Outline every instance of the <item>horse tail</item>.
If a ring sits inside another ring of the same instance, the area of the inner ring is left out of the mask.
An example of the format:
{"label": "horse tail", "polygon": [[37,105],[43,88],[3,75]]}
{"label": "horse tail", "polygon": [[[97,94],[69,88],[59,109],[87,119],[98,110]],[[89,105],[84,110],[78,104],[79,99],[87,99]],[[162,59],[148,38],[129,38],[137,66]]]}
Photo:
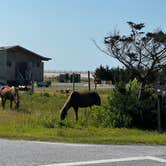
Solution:
{"label": "horse tail", "polygon": [[60,114],[61,120],[64,120],[67,115],[67,113],[71,106],[71,97],[72,93],[71,93],[64,105],[61,110],[61,113]]}

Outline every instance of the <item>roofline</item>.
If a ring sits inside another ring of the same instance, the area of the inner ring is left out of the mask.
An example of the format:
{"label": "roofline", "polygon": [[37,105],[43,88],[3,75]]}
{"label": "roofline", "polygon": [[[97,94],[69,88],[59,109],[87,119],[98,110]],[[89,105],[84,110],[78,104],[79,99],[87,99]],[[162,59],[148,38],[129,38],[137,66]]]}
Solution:
{"label": "roofline", "polygon": [[23,50],[38,57],[42,60],[47,61],[52,59],[50,58],[48,58],[40,55],[36,53],[25,48],[18,45],[14,45],[16,46],[6,47],[0,47],[4,49],[4,50],[8,50],[17,49],[18,48]]}

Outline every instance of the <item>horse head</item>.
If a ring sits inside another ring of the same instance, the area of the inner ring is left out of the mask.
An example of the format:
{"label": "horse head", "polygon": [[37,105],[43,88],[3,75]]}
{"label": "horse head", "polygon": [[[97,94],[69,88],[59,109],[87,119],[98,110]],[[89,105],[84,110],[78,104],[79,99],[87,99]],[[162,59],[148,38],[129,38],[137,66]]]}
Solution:
{"label": "horse head", "polygon": [[60,119],[63,120],[66,118],[68,110],[70,109],[71,105],[71,99],[72,93],[71,93],[68,98],[63,107],[61,110],[60,115]]}

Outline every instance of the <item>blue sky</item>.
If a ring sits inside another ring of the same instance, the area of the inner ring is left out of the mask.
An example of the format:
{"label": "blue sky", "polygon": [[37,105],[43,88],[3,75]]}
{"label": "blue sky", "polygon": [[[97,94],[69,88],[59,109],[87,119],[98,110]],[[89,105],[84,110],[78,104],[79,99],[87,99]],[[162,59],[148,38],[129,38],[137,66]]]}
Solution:
{"label": "blue sky", "polygon": [[165,31],[166,31],[166,12],[165,8],[166,4],[166,0],[90,0],[27,0],[29,1],[21,0],[0,0],[0,18],[1,22],[0,27],[0,46],[19,45],[24,47],[44,56],[52,58],[52,60],[45,63],[45,70],[81,70],[85,71],[90,70],[94,70],[101,65],[107,65],[111,68],[112,67],[120,66],[120,64],[114,59],[100,52],[94,45],[90,39],[95,39],[99,45],[103,46],[103,40],[105,36],[116,29],[120,31],[123,35],[129,32],[127,21],[132,21],[137,23],[144,22],[146,26],[146,31],[152,31],[159,27]]}

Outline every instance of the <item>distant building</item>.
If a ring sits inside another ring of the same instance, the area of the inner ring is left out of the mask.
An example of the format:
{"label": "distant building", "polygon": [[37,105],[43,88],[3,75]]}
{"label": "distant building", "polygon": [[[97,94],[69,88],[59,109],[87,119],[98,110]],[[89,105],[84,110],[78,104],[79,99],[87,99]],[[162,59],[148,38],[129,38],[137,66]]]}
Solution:
{"label": "distant building", "polygon": [[69,74],[67,73],[63,74],[60,74],[58,77],[58,81],[61,82],[65,82],[65,83],[69,82]]}
{"label": "distant building", "polygon": [[74,77],[74,82],[76,83],[80,83],[81,79],[81,75],[79,74],[73,73],[75,74],[71,73],[73,74],[66,73],[64,74],[60,74],[58,78],[59,82],[63,82],[67,83],[68,82],[72,83],[73,81],[73,75]]}
{"label": "distant building", "polygon": [[17,45],[18,46],[14,46],[0,47],[0,81],[4,83],[7,83],[11,85],[28,84],[30,84],[32,80],[37,81],[43,81],[44,69],[43,70],[44,65],[43,61],[47,61],[52,59],[40,55],[22,47]]}
{"label": "distant building", "polygon": [[75,84],[76,83],[80,83],[81,81],[81,75],[76,73],[72,74],[70,76],[70,81],[72,84],[73,81],[73,77],[74,79]]}

